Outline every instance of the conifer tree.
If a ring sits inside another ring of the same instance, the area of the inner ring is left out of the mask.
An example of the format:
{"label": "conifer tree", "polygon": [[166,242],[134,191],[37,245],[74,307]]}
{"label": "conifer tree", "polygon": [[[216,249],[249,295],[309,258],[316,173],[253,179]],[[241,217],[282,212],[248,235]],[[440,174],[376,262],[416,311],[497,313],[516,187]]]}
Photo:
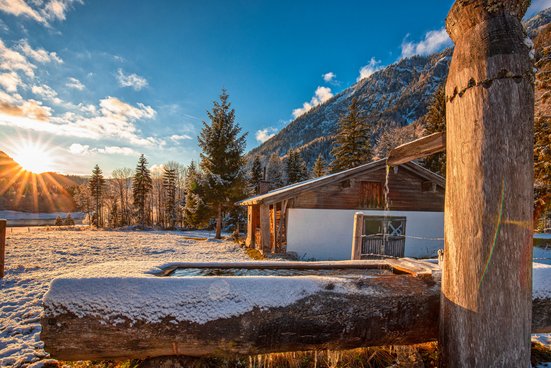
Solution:
{"label": "conifer tree", "polygon": [[267,166],[267,171],[266,178],[270,183],[270,188],[271,190],[279,188],[284,186],[285,184],[283,177],[283,166],[280,157],[274,152],[270,157]]}
{"label": "conifer tree", "polygon": [[57,226],[61,226],[63,225],[63,221],[61,217],[58,215],[55,220],[55,224],[53,225]]}
{"label": "conifer tree", "polygon": [[184,216],[184,226],[191,228],[197,228],[207,225],[210,214],[202,198],[203,190],[201,174],[198,170],[194,162],[192,160],[186,172],[185,185]]}
{"label": "conifer tree", "polygon": [[95,215],[93,218],[93,224],[97,227],[103,227],[103,218],[102,214],[103,198],[105,186],[105,180],[99,165],[96,164],[92,172],[92,175],[89,181],[90,194],[92,198],[95,209]]}
{"label": "conifer tree", "polygon": [[167,221],[169,229],[174,229],[177,219],[176,187],[176,181],[177,177],[176,169],[169,167],[165,165],[163,173],[163,186],[165,193],[165,217]]}
{"label": "conifer tree", "polygon": [[145,226],[147,217],[146,208],[147,199],[152,189],[152,180],[149,168],[147,167],[148,163],[144,155],[142,154],[139,159],[133,179],[133,195],[134,205],[137,216],[138,224],[143,227]]}
{"label": "conifer tree", "polygon": [[75,222],[70,213],[69,212],[66,216],[65,220],[63,222],[64,225],[67,226],[74,226],[75,224]]}
{"label": "conifer tree", "polygon": [[306,180],[308,177],[306,164],[302,158],[300,152],[297,150],[291,149],[288,153],[287,166],[286,164],[287,178],[287,184],[292,184]]}
{"label": "conifer tree", "polygon": [[314,164],[312,171],[312,177],[317,178],[317,177],[321,177],[325,175],[326,168],[326,164],[320,152]]}
{"label": "conifer tree", "polygon": [[259,156],[255,156],[251,170],[250,179],[250,184],[256,194],[258,194],[259,186],[260,180],[261,182],[264,178],[264,174],[262,164],[260,160]]}
{"label": "conifer tree", "polygon": [[[445,132],[446,128],[446,111],[445,90],[443,85],[435,92],[427,113],[423,119],[426,123],[425,128],[425,134],[428,135],[438,132]],[[443,176],[446,174],[446,152],[434,154],[423,159],[423,164],[426,168]]]}
{"label": "conifer tree", "polygon": [[203,128],[198,138],[199,144],[203,151],[201,155],[201,169],[205,174],[208,185],[207,198],[208,203],[216,210],[216,239],[221,238],[223,212],[232,208],[235,202],[243,197],[246,186],[243,155],[245,148],[246,133],[241,135],[241,127],[235,121],[235,110],[231,108],[228,93],[224,89],[220,96],[220,100],[213,103],[212,111],[207,112],[211,124],[203,123]]}
{"label": "conifer tree", "polygon": [[371,138],[371,129],[366,119],[361,113],[359,104],[357,98],[353,98],[346,114],[339,119],[339,125],[335,145],[330,153],[336,158],[331,165],[332,172],[336,172],[356,167],[369,162],[372,156],[370,140]]}

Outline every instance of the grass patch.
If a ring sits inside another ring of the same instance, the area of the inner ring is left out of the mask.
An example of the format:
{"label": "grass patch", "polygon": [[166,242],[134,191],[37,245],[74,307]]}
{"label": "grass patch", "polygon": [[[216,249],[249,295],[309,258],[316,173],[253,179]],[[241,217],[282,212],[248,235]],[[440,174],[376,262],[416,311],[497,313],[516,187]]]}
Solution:
{"label": "grass patch", "polygon": [[551,349],[538,342],[532,342],[531,351],[531,362],[533,367],[536,367],[538,364],[551,362]]}
{"label": "grass patch", "polygon": [[250,248],[245,248],[245,251],[248,256],[252,259],[257,260],[264,260],[265,258],[259,250]]}

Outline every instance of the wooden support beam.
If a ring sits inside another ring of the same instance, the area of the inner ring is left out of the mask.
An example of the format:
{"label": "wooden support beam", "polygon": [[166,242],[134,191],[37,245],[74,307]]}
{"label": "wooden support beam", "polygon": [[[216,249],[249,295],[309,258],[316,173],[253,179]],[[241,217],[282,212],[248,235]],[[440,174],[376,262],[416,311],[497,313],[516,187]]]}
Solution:
{"label": "wooden support beam", "polygon": [[270,243],[270,211],[269,205],[261,204],[260,206],[259,204],[260,218],[261,242],[259,250],[264,254],[268,254],[271,248]]}
{"label": "wooden support beam", "polygon": [[254,248],[255,242],[255,235],[254,214],[254,207],[254,205],[247,206],[247,232],[246,243],[245,241],[246,246],[250,248]]}
{"label": "wooden support beam", "polygon": [[288,200],[284,200],[281,204],[280,214],[280,218],[278,230],[278,236],[277,253],[282,252],[283,244],[283,239],[285,238],[286,240],[286,223],[285,219],[286,215]]}
{"label": "wooden support beam", "polygon": [[448,32],[455,44],[446,85],[447,163],[445,210],[445,249],[443,266],[440,335],[441,367],[530,367],[532,296],[532,243],[534,82],[533,64],[521,20],[531,1],[519,0],[498,1],[478,0],[457,0],[450,11],[446,23]]}
{"label": "wooden support beam", "polygon": [[2,219],[0,221],[0,278],[4,278],[5,260],[6,237],[6,235],[7,221]]}
{"label": "wooden support beam", "polygon": [[438,132],[433,134],[432,134],[394,148],[389,154],[387,161],[388,166],[396,166],[437,153],[446,151],[446,136],[445,132]]}
{"label": "wooden support beam", "polygon": [[270,215],[271,230],[270,233],[270,250],[272,254],[276,254],[277,242],[278,239],[277,234],[277,203],[274,203],[271,210]]}
{"label": "wooden support beam", "polygon": [[360,213],[356,213],[354,216],[354,223],[353,227],[354,231],[352,245],[352,249],[351,260],[361,260],[361,251],[363,239],[362,237],[363,233],[364,215]]}

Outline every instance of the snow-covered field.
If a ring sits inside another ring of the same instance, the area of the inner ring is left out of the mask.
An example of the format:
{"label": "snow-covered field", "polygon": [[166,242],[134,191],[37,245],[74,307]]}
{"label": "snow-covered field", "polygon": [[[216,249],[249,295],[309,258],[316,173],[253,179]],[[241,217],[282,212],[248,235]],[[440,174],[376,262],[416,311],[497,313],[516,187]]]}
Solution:
{"label": "snow-covered field", "polygon": [[[40,360],[47,357],[39,336],[41,327],[39,319],[42,311],[42,298],[53,278],[84,267],[113,261],[153,261],[161,263],[180,261],[251,261],[240,247],[231,242],[225,241],[203,240],[211,237],[213,233],[203,232],[180,232],[98,231],[87,230],[77,231],[48,231],[44,228],[30,231],[8,231],[6,259],[7,268],[5,278],[0,281],[0,367],[12,367],[41,366]],[[551,279],[551,266],[539,265],[534,270],[534,278],[535,290],[547,293],[551,291],[547,280]],[[540,335],[535,338],[547,345],[551,345],[550,335]]]}
{"label": "snow-covered field", "polygon": [[182,261],[200,261],[251,260],[240,247],[231,242],[208,240],[194,240],[189,238],[209,235],[204,233],[160,232],[81,231],[35,231],[8,233],[6,256],[6,275],[0,282],[0,367],[24,367],[47,356],[40,340],[40,325],[39,318],[42,311],[41,299],[53,278],[80,267],[104,262],[121,260],[158,260],[163,262]]}

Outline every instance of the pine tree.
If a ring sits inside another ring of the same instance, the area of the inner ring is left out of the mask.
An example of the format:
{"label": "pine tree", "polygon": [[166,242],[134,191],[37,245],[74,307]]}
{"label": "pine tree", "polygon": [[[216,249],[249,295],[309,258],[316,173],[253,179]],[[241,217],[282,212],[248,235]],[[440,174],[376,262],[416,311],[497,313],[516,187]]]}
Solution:
{"label": "pine tree", "polygon": [[168,228],[174,229],[177,219],[176,187],[176,181],[177,177],[176,169],[169,167],[165,165],[163,173],[163,185],[165,193],[165,217],[168,224]]}
{"label": "pine tree", "polygon": [[297,150],[291,149],[288,153],[287,166],[286,164],[287,181],[287,185],[292,184],[306,180],[308,177],[306,164],[302,158],[300,152]]}
{"label": "pine tree", "polygon": [[314,164],[312,171],[312,177],[316,178],[324,176],[326,170],[325,168],[326,164],[320,152]]}
{"label": "pine tree", "polygon": [[58,215],[55,220],[55,224],[53,225],[57,226],[61,226],[63,225],[63,221],[61,217]]}
{"label": "pine tree", "polygon": [[65,220],[63,222],[65,226],[74,226],[75,224],[75,222],[70,213],[69,212],[66,216]]}
{"label": "pine tree", "polygon": [[198,170],[194,162],[192,161],[189,166],[186,173],[185,184],[184,216],[184,226],[191,228],[198,228],[207,225],[210,216],[210,212],[206,206],[202,198],[203,194],[203,188],[201,174]]}
{"label": "pine tree", "polygon": [[99,165],[96,164],[93,170],[92,175],[89,182],[90,193],[95,207],[95,215],[93,218],[93,224],[97,227],[102,227],[103,225],[102,206],[103,208],[103,198],[105,186],[105,180]]}
{"label": "pine tree", "polygon": [[[436,91],[426,114],[423,119],[426,123],[425,128],[425,134],[427,135],[439,132],[446,132],[446,112],[445,89],[443,85]],[[445,177],[446,171],[446,155],[445,152],[434,154],[423,159],[423,166],[430,170],[439,174]]]}
{"label": "pine tree", "polygon": [[356,167],[369,162],[372,156],[370,140],[371,138],[371,129],[365,117],[361,114],[359,104],[357,98],[353,98],[346,115],[341,116],[339,120],[339,125],[335,145],[330,153],[336,158],[331,165],[332,172],[336,172]]}
{"label": "pine tree", "polygon": [[244,163],[243,155],[246,142],[246,133],[241,135],[241,127],[235,121],[235,110],[231,108],[228,93],[224,89],[220,96],[220,101],[215,101],[211,112],[207,112],[210,120],[210,125],[203,121],[203,128],[198,139],[199,145],[202,149],[200,166],[205,174],[209,189],[207,200],[216,211],[216,238],[221,239],[222,221],[223,211],[231,209],[236,201],[243,197],[246,186],[245,176],[243,171]]}
{"label": "pine tree", "polygon": [[148,164],[147,160],[143,154],[142,154],[139,159],[133,179],[133,195],[134,205],[137,216],[138,224],[143,227],[145,226],[147,217],[146,208],[147,200],[152,188],[152,180],[150,172],[147,166]]}
{"label": "pine tree", "polygon": [[250,185],[253,189],[255,194],[258,194],[259,188],[259,184],[264,178],[264,174],[262,164],[260,160],[259,156],[255,156],[251,170],[250,179]]}
{"label": "pine tree", "polygon": [[285,184],[283,177],[283,168],[280,157],[274,152],[270,157],[267,166],[267,171],[266,178],[270,183],[270,188],[271,190],[279,188],[284,186]]}

